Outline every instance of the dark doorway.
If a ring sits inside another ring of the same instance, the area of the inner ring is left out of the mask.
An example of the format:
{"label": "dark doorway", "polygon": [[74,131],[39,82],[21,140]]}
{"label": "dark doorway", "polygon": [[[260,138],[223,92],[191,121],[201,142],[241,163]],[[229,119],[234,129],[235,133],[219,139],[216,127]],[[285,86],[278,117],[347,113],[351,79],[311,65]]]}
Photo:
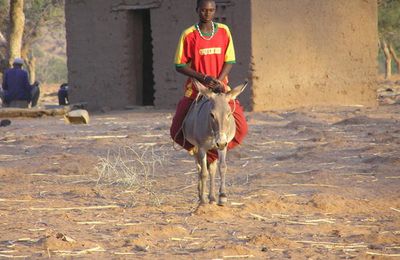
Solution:
{"label": "dark doorway", "polygon": [[134,105],[139,105],[150,106],[154,104],[154,86],[153,63],[153,50],[151,32],[150,9],[138,9],[129,13],[130,20],[129,27],[131,32],[131,36],[129,40],[127,56],[129,57],[130,64],[127,72],[131,80],[132,88],[128,94],[130,95]]}
{"label": "dark doorway", "polygon": [[143,72],[142,70],[143,76],[142,105],[149,106],[154,104],[154,86],[153,63],[153,50],[151,32],[150,9],[144,9],[139,11],[142,12],[143,28],[142,46],[143,54]]}

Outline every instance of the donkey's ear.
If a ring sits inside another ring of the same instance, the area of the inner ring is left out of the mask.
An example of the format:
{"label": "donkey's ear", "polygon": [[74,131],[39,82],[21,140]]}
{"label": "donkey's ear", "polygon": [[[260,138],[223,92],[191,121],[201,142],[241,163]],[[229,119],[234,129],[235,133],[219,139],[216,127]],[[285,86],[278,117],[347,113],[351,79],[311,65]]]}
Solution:
{"label": "donkey's ear", "polygon": [[227,93],[230,99],[236,99],[237,97],[238,96],[244,91],[248,84],[248,82],[246,79],[245,83],[236,87],[229,92]]}
{"label": "donkey's ear", "polygon": [[213,94],[214,95],[213,91],[210,89],[206,87],[201,83],[197,80],[193,78],[192,81],[196,88],[199,92],[202,95],[208,97],[206,98],[210,98]]}

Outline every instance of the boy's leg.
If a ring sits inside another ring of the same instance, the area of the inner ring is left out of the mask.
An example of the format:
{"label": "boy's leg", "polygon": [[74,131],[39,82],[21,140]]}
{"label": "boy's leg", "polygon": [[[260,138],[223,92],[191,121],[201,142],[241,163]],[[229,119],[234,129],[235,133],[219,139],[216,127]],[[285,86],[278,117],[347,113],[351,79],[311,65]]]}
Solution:
{"label": "boy's leg", "polygon": [[218,160],[218,151],[216,150],[209,150],[207,153],[207,162],[210,163],[214,162],[217,158]]}
{"label": "boy's leg", "polygon": [[193,148],[193,145],[186,140],[184,138],[182,131],[182,125],[188,111],[193,101],[192,99],[185,97],[183,97],[179,102],[177,106],[175,114],[173,118],[172,123],[170,130],[170,134],[173,140],[180,145],[185,149],[189,151],[189,150]]}
{"label": "boy's leg", "polygon": [[236,127],[236,131],[235,135],[233,139],[228,145],[228,150],[229,150],[235,147],[243,142],[243,140],[247,134],[248,130],[248,127],[244,113],[243,107],[241,106],[239,100],[234,100],[236,101],[230,101],[230,105],[232,110],[234,109],[234,113],[233,114],[235,119]]}

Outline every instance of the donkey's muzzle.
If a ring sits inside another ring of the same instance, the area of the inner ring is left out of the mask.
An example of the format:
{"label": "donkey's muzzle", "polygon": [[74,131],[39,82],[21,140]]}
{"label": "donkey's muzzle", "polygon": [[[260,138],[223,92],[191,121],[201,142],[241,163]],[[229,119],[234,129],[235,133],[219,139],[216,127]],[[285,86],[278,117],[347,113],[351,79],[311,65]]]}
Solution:
{"label": "donkey's muzzle", "polygon": [[222,150],[227,146],[227,142],[217,142],[216,144],[218,149],[221,150]]}
{"label": "donkey's muzzle", "polygon": [[226,134],[222,132],[223,133],[219,133],[218,137],[215,139],[217,139],[216,141],[216,145],[219,150],[222,150],[227,146],[228,142]]}

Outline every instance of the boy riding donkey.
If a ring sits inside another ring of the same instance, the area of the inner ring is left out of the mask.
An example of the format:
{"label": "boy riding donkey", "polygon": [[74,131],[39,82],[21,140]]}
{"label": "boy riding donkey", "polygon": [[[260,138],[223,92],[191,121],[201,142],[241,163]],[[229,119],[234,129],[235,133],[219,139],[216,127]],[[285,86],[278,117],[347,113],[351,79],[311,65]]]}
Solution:
{"label": "boy riding donkey", "polygon": [[[231,34],[229,28],[224,24],[213,22],[216,11],[216,4],[214,0],[198,0],[196,10],[199,16],[199,21],[194,25],[184,30],[180,38],[176,52],[175,59],[175,65],[178,72],[188,76],[185,86],[185,91],[184,96],[179,102],[177,106],[170,130],[171,137],[177,143],[192,154],[196,153],[194,146],[185,139],[182,129],[185,118],[188,112],[199,93],[197,88],[198,82],[217,93],[226,93],[231,90],[228,84],[228,75],[235,61],[235,52]],[[228,151],[242,143],[248,129],[242,106],[237,99],[228,101],[230,106],[235,120],[236,127],[235,136],[227,146]],[[213,163],[218,157],[218,153],[216,149],[207,151],[207,158],[208,164]]]}

